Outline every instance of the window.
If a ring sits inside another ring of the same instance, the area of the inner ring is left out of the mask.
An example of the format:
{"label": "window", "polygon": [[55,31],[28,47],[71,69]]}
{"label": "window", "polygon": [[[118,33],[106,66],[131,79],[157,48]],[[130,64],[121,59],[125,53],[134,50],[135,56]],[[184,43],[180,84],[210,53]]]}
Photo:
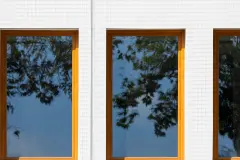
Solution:
{"label": "window", "polygon": [[78,86],[78,31],[23,31],[5,31],[1,31],[0,79],[0,88],[1,92],[0,99],[0,126],[1,130],[0,135],[0,159],[38,160],[49,160],[53,159],[70,160],[77,160],[77,140]]}
{"label": "window", "polygon": [[107,33],[107,122],[107,160],[152,160],[162,160],[166,159],[173,160],[182,160],[184,156],[184,143],[183,139],[184,131],[184,119],[183,115],[184,105],[184,31],[178,31],[134,30],[108,30]]}
{"label": "window", "polygon": [[233,30],[229,31],[223,30],[215,30],[214,33],[214,83],[214,119],[214,159],[221,159],[228,160],[232,159],[236,160],[240,159],[240,116],[239,112],[240,106],[239,100],[240,92],[239,83],[240,85],[240,44],[239,46],[240,38],[240,31]]}

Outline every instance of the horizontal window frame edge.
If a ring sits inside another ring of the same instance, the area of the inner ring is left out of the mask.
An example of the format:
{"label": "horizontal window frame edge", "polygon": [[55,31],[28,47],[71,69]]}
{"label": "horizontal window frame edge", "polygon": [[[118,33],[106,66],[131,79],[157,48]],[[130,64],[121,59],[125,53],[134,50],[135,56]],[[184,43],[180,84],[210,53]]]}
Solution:
{"label": "horizontal window frame edge", "polygon": [[177,36],[179,37],[185,35],[185,30],[181,29],[183,30],[106,30],[107,34],[106,32],[107,35],[116,36]]}
{"label": "horizontal window frame edge", "polygon": [[183,160],[183,159],[176,157],[121,157],[117,158],[113,157],[114,158],[110,158],[110,160]]}
{"label": "horizontal window frame edge", "polygon": [[77,160],[77,159],[72,158],[74,157],[18,157],[20,158],[16,157],[6,157],[8,158],[3,158],[0,160],[47,160],[45,159],[50,160],[74,160],[72,159]]}
{"label": "horizontal window frame edge", "polygon": [[48,29],[50,30],[0,30],[1,31],[1,35],[12,36],[75,36],[79,34],[79,30],[52,30]]}
{"label": "horizontal window frame edge", "polygon": [[220,157],[215,159],[213,160],[240,160],[240,157]]}

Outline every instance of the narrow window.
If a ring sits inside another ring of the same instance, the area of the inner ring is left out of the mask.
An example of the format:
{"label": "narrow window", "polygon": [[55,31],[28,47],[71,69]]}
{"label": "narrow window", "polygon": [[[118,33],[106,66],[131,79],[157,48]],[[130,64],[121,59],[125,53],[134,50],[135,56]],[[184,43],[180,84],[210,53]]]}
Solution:
{"label": "narrow window", "polygon": [[1,52],[0,61],[1,65],[0,86],[1,93],[0,102],[0,125],[1,129],[0,136],[0,158],[7,159],[36,160],[49,160],[53,159],[70,160],[77,160],[77,100],[78,50],[78,31],[1,31]]}
{"label": "narrow window", "polygon": [[161,160],[168,158],[176,160],[183,158],[184,153],[183,142],[183,92],[183,73],[184,67],[183,63],[184,55],[184,31],[137,31],[115,30],[117,31],[108,30],[107,33],[107,160],[127,159],[138,160],[144,160],[148,159]]}
{"label": "narrow window", "polygon": [[240,97],[240,51],[240,30],[215,30],[214,33],[214,82],[213,80],[214,88],[214,138],[214,159],[221,159],[228,160],[232,159],[236,160],[240,159]]}

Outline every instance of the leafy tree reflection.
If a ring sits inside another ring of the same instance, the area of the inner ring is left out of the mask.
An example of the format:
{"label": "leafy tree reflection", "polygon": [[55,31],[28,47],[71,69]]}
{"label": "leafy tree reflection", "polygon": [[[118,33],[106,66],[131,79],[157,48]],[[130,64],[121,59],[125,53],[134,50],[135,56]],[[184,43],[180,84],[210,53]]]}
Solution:
{"label": "leafy tree reflection", "polygon": [[[18,96],[29,96],[33,95],[42,103],[49,106],[54,99],[59,93],[63,92],[71,99],[72,93],[71,89],[72,85],[72,38],[64,36],[47,36],[43,37],[29,36],[9,37],[7,39],[7,109],[9,113],[14,113],[14,107],[11,103],[11,98]],[[18,127],[13,125],[9,125],[7,129],[13,129],[14,134],[19,137],[20,131]]]}
{"label": "leafy tree reflection", "polygon": [[[139,36],[135,37],[113,37],[113,53],[116,60],[129,62],[132,66],[133,70],[139,73],[138,78],[132,79],[128,77],[123,77],[122,86],[123,91],[113,96],[113,107],[117,109],[119,118],[116,123],[117,126],[127,129],[133,124],[135,119],[139,114],[136,109],[141,102],[150,108],[151,112],[148,117],[148,119],[154,122],[154,131],[156,136],[166,136],[166,130],[177,124],[177,77],[178,73],[177,56],[178,40],[174,37],[156,37]],[[236,36],[232,37],[224,37],[219,45],[219,103],[220,107],[219,120],[219,136],[227,136],[233,143],[233,149],[223,146],[220,146],[219,155],[223,157],[233,155],[233,150],[234,149],[236,153],[236,156],[240,156],[240,103],[239,99],[240,95],[239,89],[240,75],[240,50],[239,37]],[[170,80],[172,88],[164,92],[160,83],[160,81],[166,78]],[[132,39],[131,42],[127,47],[127,52],[122,52],[119,46],[127,39]],[[154,104],[153,99],[157,96],[158,98],[158,102]]]}
{"label": "leafy tree reflection", "polygon": [[[129,128],[139,114],[137,110],[139,103],[144,104],[152,110],[148,116],[148,119],[154,122],[154,132],[156,136],[165,136],[168,128],[177,124],[177,82],[178,68],[177,59],[178,42],[176,37],[162,37],[134,36],[132,37],[113,37],[113,53],[116,61],[127,61],[132,65],[133,71],[138,72],[138,77],[133,79],[127,76],[123,77],[122,86],[123,92],[113,95],[113,107],[118,110],[118,118],[116,125],[125,129]],[[163,91],[161,84],[162,79],[168,79],[170,82],[172,87],[166,91]],[[131,38],[131,42],[127,45],[127,51],[123,52],[118,46]],[[152,99],[156,99],[156,95],[158,99],[156,104]]]}
{"label": "leafy tree reflection", "polygon": [[[233,142],[233,149],[236,151],[235,156],[240,156],[240,106],[239,99],[240,93],[239,95],[240,87],[239,89],[240,79],[240,54],[239,37],[235,36],[221,37],[219,43],[219,103],[220,107],[219,112],[219,134],[222,136],[227,136],[229,140]],[[232,156],[234,154],[229,154]]]}

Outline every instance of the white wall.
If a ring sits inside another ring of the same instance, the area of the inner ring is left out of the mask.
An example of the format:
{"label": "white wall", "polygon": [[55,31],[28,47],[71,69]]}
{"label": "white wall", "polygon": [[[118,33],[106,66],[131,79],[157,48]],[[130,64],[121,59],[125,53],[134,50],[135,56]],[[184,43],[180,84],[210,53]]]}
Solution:
{"label": "white wall", "polygon": [[91,134],[91,90],[91,9],[91,0],[0,0],[0,29],[16,29],[28,28],[32,29],[34,28],[43,29],[62,28],[75,29],[79,29],[79,129],[78,150],[79,160],[90,160],[91,158],[90,148],[91,142],[90,136]]}
{"label": "white wall", "polygon": [[[105,94],[106,90],[106,29],[120,28],[153,29],[186,29],[185,76],[185,160],[212,160],[212,108],[213,100],[212,96],[213,50],[213,28],[240,28],[239,10],[240,6],[240,1],[236,0],[130,0],[93,0],[93,33],[93,52],[91,52],[91,0],[0,0],[0,28],[4,29],[15,28],[78,28],[80,33],[79,38],[79,118],[79,160],[105,160],[106,146],[106,98]],[[93,81],[92,86],[92,101],[91,98],[91,77]],[[91,65],[91,58],[93,58],[93,62]],[[91,137],[91,127],[92,129],[92,140]],[[91,116],[91,107],[93,115]]]}
{"label": "white wall", "polygon": [[93,38],[94,42],[93,49],[93,107],[93,137],[92,141],[93,147],[93,160],[105,160],[106,146],[106,127],[105,122],[106,118],[106,104],[105,100],[106,76],[106,29],[130,28],[141,29],[186,29],[185,70],[185,156],[185,160],[212,160],[212,144],[213,140],[212,136],[213,104],[213,51],[213,28],[240,28],[239,10],[240,6],[240,1],[236,0],[145,0],[94,0],[94,11],[93,22],[94,34]]}

